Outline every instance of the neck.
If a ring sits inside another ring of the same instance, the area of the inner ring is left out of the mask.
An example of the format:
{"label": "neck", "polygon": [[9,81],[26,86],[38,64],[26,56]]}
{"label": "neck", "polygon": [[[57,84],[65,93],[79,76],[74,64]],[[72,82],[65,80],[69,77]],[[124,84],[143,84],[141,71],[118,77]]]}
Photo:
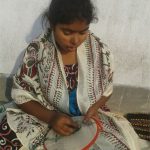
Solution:
{"label": "neck", "polygon": [[77,52],[75,51],[71,52],[63,53],[61,52],[63,62],[65,65],[70,64],[76,64],[77,62]]}

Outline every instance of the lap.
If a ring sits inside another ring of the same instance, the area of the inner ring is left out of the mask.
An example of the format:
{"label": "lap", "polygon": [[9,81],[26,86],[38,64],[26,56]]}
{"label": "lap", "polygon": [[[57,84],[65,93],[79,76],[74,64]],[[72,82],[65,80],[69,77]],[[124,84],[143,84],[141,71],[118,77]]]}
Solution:
{"label": "lap", "polygon": [[[77,149],[83,149],[83,148],[88,146],[88,149],[91,150],[95,149],[96,150],[100,149],[111,150],[130,150],[130,149],[134,150],[138,150],[138,144],[137,142],[138,138],[132,127],[131,127],[126,119],[122,116],[121,116],[107,112],[101,112],[99,115],[100,119],[99,120],[100,124],[97,126],[96,124],[98,123],[94,122],[91,124],[87,125],[83,123],[82,122],[82,118],[78,117],[81,125],[81,129],[79,131],[72,135],[68,137],[64,137],[58,136],[55,132],[51,131],[47,134],[47,137],[45,143],[45,147],[48,149],[55,149],[59,147],[63,150],[68,150],[72,148],[76,149],[77,146],[79,147]],[[101,126],[99,131],[99,126]]]}

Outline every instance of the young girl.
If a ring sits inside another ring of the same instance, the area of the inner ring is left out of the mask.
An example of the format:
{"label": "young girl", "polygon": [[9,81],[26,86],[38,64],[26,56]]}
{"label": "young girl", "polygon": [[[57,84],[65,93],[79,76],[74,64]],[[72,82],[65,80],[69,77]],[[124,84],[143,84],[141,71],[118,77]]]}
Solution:
{"label": "young girl", "polygon": [[[19,149],[22,145],[25,147],[32,150],[42,147],[45,139],[45,137],[49,130],[53,130],[58,134],[64,136],[68,136],[74,133],[79,128],[77,123],[73,121],[72,116],[84,116],[83,122],[87,122],[93,116],[97,118],[101,116],[98,112],[98,110],[102,109],[106,102],[112,94],[113,88],[112,81],[113,71],[110,52],[104,44],[93,34],[89,31],[90,23],[96,19],[95,10],[90,0],[52,0],[49,8],[45,15],[48,20],[50,28],[39,37],[29,44],[24,55],[23,63],[14,76],[14,85],[12,91],[12,97],[16,104],[16,108],[11,108],[7,109],[7,120],[10,127],[17,136],[21,143]],[[129,145],[117,128],[117,126],[110,118],[106,119],[111,133],[102,134],[110,150],[115,148],[118,150],[129,149]],[[105,133],[108,128],[103,126],[103,130],[106,128]],[[106,122],[103,120],[104,126]],[[117,140],[116,144],[113,140]],[[101,120],[105,118],[102,116]]]}

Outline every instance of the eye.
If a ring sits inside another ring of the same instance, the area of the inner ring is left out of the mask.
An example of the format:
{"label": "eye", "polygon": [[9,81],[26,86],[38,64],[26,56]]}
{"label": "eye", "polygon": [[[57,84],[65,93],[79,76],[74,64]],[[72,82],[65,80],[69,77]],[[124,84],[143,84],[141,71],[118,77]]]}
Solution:
{"label": "eye", "polygon": [[71,35],[73,33],[69,31],[63,31],[63,34],[66,35]]}
{"label": "eye", "polygon": [[80,32],[81,35],[83,35],[87,33],[88,32]]}
{"label": "eye", "polygon": [[87,30],[83,32],[80,32],[81,35],[87,34],[88,30]]}

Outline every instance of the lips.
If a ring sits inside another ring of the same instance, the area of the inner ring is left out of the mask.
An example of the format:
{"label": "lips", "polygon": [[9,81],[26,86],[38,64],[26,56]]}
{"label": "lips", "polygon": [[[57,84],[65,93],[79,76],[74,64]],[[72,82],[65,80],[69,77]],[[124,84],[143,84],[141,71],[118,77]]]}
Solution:
{"label": "lips", "polygon": [[67,48],[78,48],[75,46],[67,46]]}
{"label": "lips", "polygon": [[73,51],[77,49],[77,47],[68,47],[66,48],[70,51]]}

